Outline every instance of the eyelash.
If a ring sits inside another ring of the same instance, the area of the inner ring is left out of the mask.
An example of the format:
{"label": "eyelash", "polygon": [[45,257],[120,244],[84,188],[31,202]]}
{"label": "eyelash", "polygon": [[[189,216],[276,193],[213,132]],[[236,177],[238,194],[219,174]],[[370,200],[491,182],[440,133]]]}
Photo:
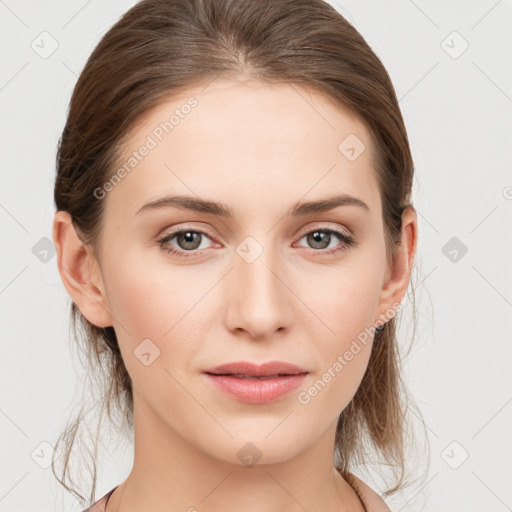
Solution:
{"label": "eyelash", "polygon": [[[308,248],[308,250],[315,255],[330,255],[344,251],[356,244],[355,238],[343,232],[324,226],[320,226],[300,234],[299,240],[305,236],[316,232],[320,232],[335,236],[340,240],[341,244],[337,248],[329,250],[315,249]],[[211,234],[200,229],[181,229],[169,234],[158,240],[161,249],[169,253],[183,257],[190,257],[201,252],[196,250],[188,251],[179,250],[171,246],[166,246],[166,242],[168,242],[180,234],[188,232],[197,233],[212,238]]]}

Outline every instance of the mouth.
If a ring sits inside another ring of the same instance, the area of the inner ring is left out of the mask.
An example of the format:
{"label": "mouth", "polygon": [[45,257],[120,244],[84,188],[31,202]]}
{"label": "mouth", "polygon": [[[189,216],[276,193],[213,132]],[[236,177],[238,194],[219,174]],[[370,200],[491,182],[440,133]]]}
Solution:
{"label": "mouth", "polygon": [[235,362],[213,368],[203,372],[215,389],[221,391],[230,398],[250,404],[265,404],[274,402],[288,394],[303,383],[309,372],[295,365],[281,362],[272,362],[261,365],[245,362]]}
{"label": "mouth", "polygon": [[213,385],[216,390],[221,392],[231,399],[250,404],[268,404],[284,397],[303,383],[308,373],[304,373],[289,375],[281,375],[260,377],[246,376],[239,376],[227,374],[223,375],[219,374],[204,373],[209,382]]}

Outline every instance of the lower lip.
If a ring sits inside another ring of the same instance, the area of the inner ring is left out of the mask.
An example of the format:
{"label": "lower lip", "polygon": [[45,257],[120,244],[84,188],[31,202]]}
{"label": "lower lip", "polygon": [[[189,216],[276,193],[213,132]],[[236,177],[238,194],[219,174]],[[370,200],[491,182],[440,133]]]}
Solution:
{"label": "lower lip", "polygon": [[255,404],[262,404],[269,403],[275,400],[301,385],[306,377],[307,373],[282,376],[264,380],[254,379],[246,379],[223,375],[215,375],[204,373],[216,387],[231,396],[243,402]]}

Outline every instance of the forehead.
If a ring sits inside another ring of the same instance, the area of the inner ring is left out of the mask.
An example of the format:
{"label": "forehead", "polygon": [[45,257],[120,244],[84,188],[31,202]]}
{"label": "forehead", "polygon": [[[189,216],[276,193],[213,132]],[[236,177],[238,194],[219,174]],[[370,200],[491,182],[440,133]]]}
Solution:
{"label": "forehead", "polygon": [[352,113],[321,93],[292,84],[271,85],[258,82],[239,82],[217,79],[212,83],[191,88],[154,108],[134,126],[123,148],[123,157],[118,164],[129,171],[108,196],[108,202],[126,214],[132,214],[146,201],[168,193],[181,193],[219,200],[233,205],[235,212],[239,206],[259,205],[259,209],[272,205],[279,206],[336,192],[354,195],[368,203],[378,204],[379,196],[373,168],[374,146],[366,126]]}

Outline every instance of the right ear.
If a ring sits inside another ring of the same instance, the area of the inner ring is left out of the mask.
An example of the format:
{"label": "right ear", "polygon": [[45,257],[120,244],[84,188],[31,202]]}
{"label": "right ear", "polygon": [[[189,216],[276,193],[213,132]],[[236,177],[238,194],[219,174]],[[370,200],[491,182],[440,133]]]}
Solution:
{"label": "right ear", "polygon": [[107,327],[113,325],[112,317],[109,312],[108,302],[100,268],[93,253],[91,246],[84,245],[77,235],[70,214],[60,209],[54,216],[52,237],[57,249],[57,260],[59,273],[66,289],[84,317],[91,323],[99,327]]}

